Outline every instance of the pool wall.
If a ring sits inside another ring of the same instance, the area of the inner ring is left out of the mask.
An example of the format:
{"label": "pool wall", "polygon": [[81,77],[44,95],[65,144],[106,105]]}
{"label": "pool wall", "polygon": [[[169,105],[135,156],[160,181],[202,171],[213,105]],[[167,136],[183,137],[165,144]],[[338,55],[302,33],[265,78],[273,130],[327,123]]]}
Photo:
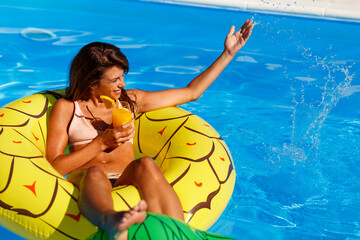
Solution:
{"label": "pool wall", "polygon": [[303,15],[308,16],[326,18],[330,19],[335,18],[340,18],[345,20],[360,21],[360,1],[354,0],[240,0],[191,0],[193,1],[185,0],[143,0],[146,1],[152,1],[176,4],[194,5],[199,6],[228,8],[249,11],[266,12],[270,11],[279,14]]}

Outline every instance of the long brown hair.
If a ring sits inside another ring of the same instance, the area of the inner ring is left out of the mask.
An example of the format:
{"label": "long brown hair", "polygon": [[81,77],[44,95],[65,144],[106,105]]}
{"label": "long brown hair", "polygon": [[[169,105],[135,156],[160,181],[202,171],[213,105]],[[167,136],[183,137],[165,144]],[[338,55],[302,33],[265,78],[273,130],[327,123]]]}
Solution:
{"label": "long brown hair", "polygon": [[[92,42],[92,43],[85,45],[74,58],[71,64],[69,77],[70,81],[69,86],[66,90],[64,98],[72,101],[83,100],[88,100],[90,96],[90,87],[95,84],[98,84],[106,70],[114,66],[124,69],[124,73],[127,74],[129,70],[129,64],[125,55],[121,52],[119,48],[112,44],[101,42]],[[121,100],[129,102],[132,110],[134,113],[134,102],[130,99],[125,90],[122,89]]]}

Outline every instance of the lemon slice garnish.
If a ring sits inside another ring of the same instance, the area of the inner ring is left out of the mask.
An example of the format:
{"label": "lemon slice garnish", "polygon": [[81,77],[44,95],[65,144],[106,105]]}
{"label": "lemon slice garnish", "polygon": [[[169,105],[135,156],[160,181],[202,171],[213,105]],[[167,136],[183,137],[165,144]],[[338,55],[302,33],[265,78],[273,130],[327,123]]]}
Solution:
{"label": "lemon slice garnish", "polygon": [[103,95],[101,95],[100,98],[105,105],[105,106],[107,109],[111,109],[115,107],[115,101],[111,98],[107,96]]}

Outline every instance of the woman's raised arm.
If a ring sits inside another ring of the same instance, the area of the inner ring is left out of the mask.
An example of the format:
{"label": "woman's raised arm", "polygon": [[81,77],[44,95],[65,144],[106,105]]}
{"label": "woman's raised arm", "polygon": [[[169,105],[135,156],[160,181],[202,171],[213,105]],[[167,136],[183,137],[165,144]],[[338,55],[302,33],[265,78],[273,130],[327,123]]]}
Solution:
{"label": "woman's raised arm", "polygon": [[145,112],[169,106],[172,106],[186,103],[192,101],[197,100],[203,93],[215,80],[229,63],[240,49],[245,45],[251,34],[254,25],[253,24],[252,20],[247,20],[241,28],[235,33],[235,26],[232,26],[226,38],[224,45],[224,50],[220,56],[215,60],[213,64],[189,83],[186,87],[182,88],[151,92],[136,90],[129,90],[129,93],[135,96],[139,112]]}

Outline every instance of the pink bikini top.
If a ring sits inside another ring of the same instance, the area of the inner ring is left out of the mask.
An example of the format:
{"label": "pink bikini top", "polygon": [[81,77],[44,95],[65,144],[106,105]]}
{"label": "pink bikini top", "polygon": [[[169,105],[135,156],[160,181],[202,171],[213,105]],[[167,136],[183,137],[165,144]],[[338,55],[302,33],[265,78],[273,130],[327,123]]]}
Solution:
{"label": "pink bikini top", "polygon": [[99,135],[102,134],[102,131],[98,131],[92,126],[90,124],[86,119],[80,108],[80,107],[77,101],[74,101],[74,103],[75,107],[73,116],[68,129],[69,140],[69,144],[70,146],[86,144],[90,142],[94,139]]}
{"label": "pink bikini top", "polygon": [[[103,133],[103,131],[97,130],[88,122],[83,114],[77,101],[74,101],[74,107],[75,105],[74,113],[72,119],[68,128],[69,144],[70,147],[76,145],[81,145],[89,143],[97,137]],[[133,143],[133,139],[132,139],[127,142]]]}

